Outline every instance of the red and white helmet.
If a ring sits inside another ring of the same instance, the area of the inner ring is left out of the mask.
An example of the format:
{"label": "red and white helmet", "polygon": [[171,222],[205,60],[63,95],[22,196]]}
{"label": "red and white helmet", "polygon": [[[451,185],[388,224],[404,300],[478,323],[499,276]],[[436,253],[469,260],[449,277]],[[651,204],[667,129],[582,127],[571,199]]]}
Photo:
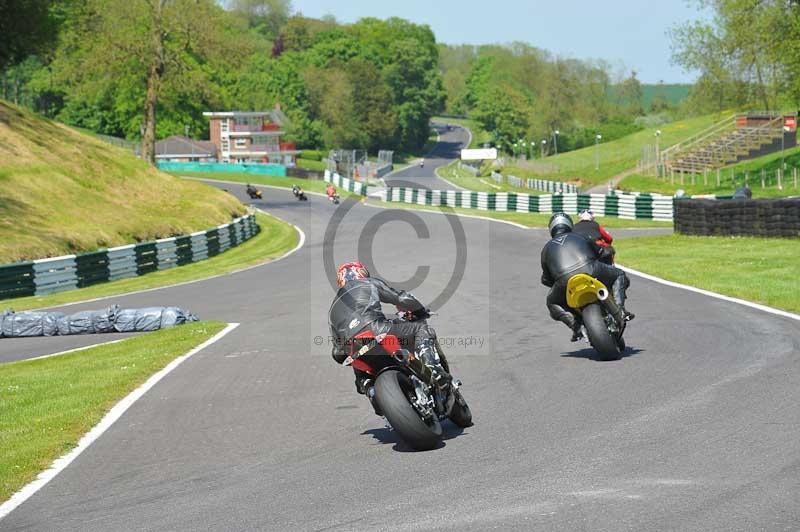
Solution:
{"label": "red and white helmet", "polygon": [[344,286],[349,281],[359,279],[369,278],[370,276],[368,271],[360,261],[353,261],[342,264],[337,270],[337,283],[340,288]]}

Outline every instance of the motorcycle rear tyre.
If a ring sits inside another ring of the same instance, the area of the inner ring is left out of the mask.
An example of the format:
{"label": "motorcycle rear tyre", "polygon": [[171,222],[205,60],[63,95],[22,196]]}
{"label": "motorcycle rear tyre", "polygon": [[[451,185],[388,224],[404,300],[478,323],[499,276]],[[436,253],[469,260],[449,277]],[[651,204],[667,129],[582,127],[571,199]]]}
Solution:
{"label": "motorcycle rear tyre", "polygon": [[605,361],[619,360],[622,355],[617,339],[612,336],[607,327],[602,307],[597,303],[593,303],[582,308],[582,318],[591,344],[598,353],[600,360]]}
{"label": "motorcycle rear tyre", "polygon": [[404,442],[416,450],[431,450],[440,444],[442,436],[442,428],[438,419],[433,419],[431,423],[426,423],[409,401],[407,393],[414,394],[414,388],[409,376],[400,371],[388,370],[380,374],[375,383],[375,399],[385,417]]}

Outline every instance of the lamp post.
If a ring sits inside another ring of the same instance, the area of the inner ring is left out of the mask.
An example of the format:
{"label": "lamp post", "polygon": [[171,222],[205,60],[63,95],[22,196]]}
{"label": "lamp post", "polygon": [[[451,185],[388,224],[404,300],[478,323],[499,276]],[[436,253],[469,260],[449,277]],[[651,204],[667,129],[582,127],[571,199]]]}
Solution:
{"label": "lamp post", "polygon": [[655,134],[656,142],[656,176],[659,177],[660,158],[659,139],[660,141],[661,132],[660,130],[656,130]]}
{"label": "lamp post", "polygon": [[541,142],[541,158],[544,159],[545,157],[545,149],[547,142],[544,138]]}
{"label": "lamp post", "polygon": [[781,146],[781,157],[782,159],[781,172],[785,171],[786,168],[784,151],[785,147],[785,134],[791,131],[791,128],[785,125],[784,125],[782,129]]}
{"label": "lamp post", "polygon": [[191,148],[191,156],[190,160],[194,160],[194,146],[190,139],[189,138],[190,125],[186,123],[184,127],[185,135],[189,141]]}
{"label": "lamp post", "polygon": [[560,134],[559,130],[556,129],[553,133],[554,149],[554,154],[556,155],[558,154],[557,141],[558,135]]}
{"label": "lamp post", "polygon": [[599,143],[602,138],[602,135],[598,134],[596,136],[596,143],[595,156],[596,162],[595,169],[599,171]]}

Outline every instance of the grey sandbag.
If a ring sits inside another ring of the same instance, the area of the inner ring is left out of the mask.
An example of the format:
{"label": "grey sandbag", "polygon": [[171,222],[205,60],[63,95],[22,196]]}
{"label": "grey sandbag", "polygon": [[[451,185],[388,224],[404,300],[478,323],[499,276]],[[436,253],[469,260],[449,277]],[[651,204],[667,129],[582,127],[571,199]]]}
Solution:
{"label": "grey sandbag", "polygon": [[137,309],[122,309],[117,312],[114,321],[114,329],[118,332],[134,332],[135,330]]}
{"label": "grey sandbag", "polygon": [[179,308],[175,307],[167,307],[163,309],[161,317],[161,327],[165,328],[190,322],[198,321],[198,318],[194,315]]}
{"label": "grey sandbag", "polygon": [[114,320],[114,327],[117,332],[141,332],[152,331],[199,320],[196,316],[177,307],[151,307],[139,309],[127,309],[117,310]]}
{"label": "grey sandbag", "polygon": [[92,334],[95,333],[106,333],[115,331],[114,322],[119,306],[115,305],[104,310],[98,311],[84,311],[65,316],[58,320],[58,334],[63,335]]}
{"label": "grey sandbag", "polygon": [[135,327],[135,331],[154,331],[161,328],[161,319],[164,307],[150,307],[136,310]]}
{"label": "grey sandbag", "polygon": [[3,313],[1,329],[3,337],[21,337],[52,336],[58,334],[58,320],[65,315],[59,312],[49,312],[33,311],[17,313],[9,310]]}

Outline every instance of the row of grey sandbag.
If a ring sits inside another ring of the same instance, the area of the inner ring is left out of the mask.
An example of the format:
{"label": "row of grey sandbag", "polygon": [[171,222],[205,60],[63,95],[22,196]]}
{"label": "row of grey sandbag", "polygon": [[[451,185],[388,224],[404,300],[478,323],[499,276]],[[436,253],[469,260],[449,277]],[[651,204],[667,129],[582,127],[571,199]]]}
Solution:
{"label": "row of grey sandbag", "polygon": [[5,311],[0,317],[0,337],[25,337],[67,335],[120,332],[137,332],[152,331],[199,320],[189,312],[176,307],[155,307],[136,309],[121,309],[117,304],[102,310],[78,312],[70,315],[60,312],[38,311],[29,311],[17,313],[12,310]]}

